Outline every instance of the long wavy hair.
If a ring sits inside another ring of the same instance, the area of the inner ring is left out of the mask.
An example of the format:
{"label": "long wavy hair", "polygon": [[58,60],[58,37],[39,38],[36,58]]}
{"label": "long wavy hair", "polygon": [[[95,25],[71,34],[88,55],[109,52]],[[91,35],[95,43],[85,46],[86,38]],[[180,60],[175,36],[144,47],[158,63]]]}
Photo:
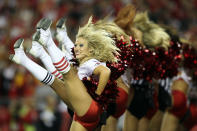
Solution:
{"label": "long wavy hair", "polygon": [[170,36],[166,33],[164,29],[157,24],[153,23],[155,22],[150,21],[148,17],[147,12],[142,12],[144,13],[137,13],[135,17],[133,22],[133,26],[138,29],[143,33],[142,37],[142,41],[145,46],[154,48],[156,46],[164,47],[166,50],[169,45],[170,47]]}
{"label": "long wavy hair", "polygon": [[84,26],[79,28],[78,35],[77,33],[77,38],[81,37],[88,41],[88,47],[93,50],[91,53],[91,57],[103,62],[116,62],[117,60],[116,55],[119,55],[117,51],[119,51],[120,50],[116,47],[114,39],[110,36],[112,35],[106,31],[107,30],[95,28],[95,24],[92,23],[92,17],[90,17],[87,24]]}
{"label": "long wavy hair", "polygon": [[105,19],[97,21],[95,24],[95,28],[100,29],[106,30],[106,31],[112,35],[112,37],[115,37],[119,39],[119,40],[121,39],[125,39],[123,40],[129,42],[130,40],[129,41],[129,36],[115,23],[111,21],[108,21],[106,17]]}

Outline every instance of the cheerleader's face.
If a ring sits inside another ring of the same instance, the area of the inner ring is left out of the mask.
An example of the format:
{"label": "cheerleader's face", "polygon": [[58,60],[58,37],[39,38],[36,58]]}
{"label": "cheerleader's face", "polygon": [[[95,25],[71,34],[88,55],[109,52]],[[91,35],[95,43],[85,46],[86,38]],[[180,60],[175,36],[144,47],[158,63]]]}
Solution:
{"label": "cheerleader's face", "polygon": [[86,58],[89,57],[90,57],[90,49],[89,49],[87,40],[83,39],[85,38],[80,37],[78,39],[77,37],[74,47],[74,51],[76,56],[76,60],[77,58],[80,62],[81,61]]}

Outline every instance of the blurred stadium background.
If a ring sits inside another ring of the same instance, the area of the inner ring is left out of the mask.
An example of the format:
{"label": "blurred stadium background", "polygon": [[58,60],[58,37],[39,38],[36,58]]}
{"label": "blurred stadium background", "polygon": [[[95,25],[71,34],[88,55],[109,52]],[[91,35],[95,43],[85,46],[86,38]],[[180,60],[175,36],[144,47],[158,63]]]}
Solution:
{"label": "blurred stadium background", "polygon": [[[66,107],[59,99],[50,88],[46,87],[36,80],[27,70],[22,67],[10,62],[8,58],[10,53],[13,53],[13,45],[16,40],[21,37],[25,38],[25,43],[30,43],[32,34],[35,32],[35,24],[43,17],[47,17],[53,20],[53,24],[50,31],[54,32],[55,28],[55,24],[58,19],[65,16],[67,19],[66,25],[67,25],[68,34],[73,41],[75,41],[75,36],[79,27],[86,22],[90,15],[93,15],[95,20],[105,17],[107,15],[111,14],[111,18],[115,17],[118,11],[128,3],[133,3],[136,7],[138,11],[148,11],[151,19],[160,24],[168,25],[177,30],[180,36],[189,40],[197,47],[197,0],[0,0],[0,131],[32,131],[36,130],[41,131],[45,130],[50,131],[56,130],[67,131],[69,127],[70,119]],[[41,62],[29,56],[35,61],[41,64]],[[119,127],[121,131],[121,123]]]}

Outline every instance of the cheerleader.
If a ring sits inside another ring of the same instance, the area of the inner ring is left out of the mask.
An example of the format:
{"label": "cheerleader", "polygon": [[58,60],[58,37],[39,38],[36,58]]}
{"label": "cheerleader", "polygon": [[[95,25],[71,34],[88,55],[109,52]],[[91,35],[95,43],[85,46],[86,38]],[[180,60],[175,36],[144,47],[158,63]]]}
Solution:
{"label": "cheerleader", "polygon": [[[111,80],[116,80],[117,85],[118,89],[118,95],[117,95],[115,103],[113,102],[109,103],[107,109],[107,117],[110,117],[107,119],[106,126],[105,124],[102,128],[102,130],[118,130],[116,129],[117,125],[117,121],[120,116],[125,112],[126,108],[127,101],[128,95],[128,86],[126,85],[125,84],[120,76],[124,73],[124,69],[121,70],[117,68],[122,68],[119,66],[114,68],[112,62],[110,65],[109,61],[107,65],[111,70]],[[112,38],[116,39],[116,44],[118,43],[118,39],[120,40],[122,37],[127,38],[128,42],[129,40],[129,39],[127,35],[115,24],[112,22],[108,22],[105,20],[99,20],[101,21],[97,21],[94,25],[95,29],[99,30],[103,30],[107,31]],[[64,41],[62,38],[66,35],[66,31],[65,26],[62,28],[57,30],[57,37],[56,37],[61,44],[62,42],[66,50],[69,51],[71,47],[69,43],[71,42],[67,42],[65,41],[69,41],[64,37]],[[120,60],[119,62],[123,60],[118,59]],[[121,56],[121,52],[120,50],[120,54]],[[117,36],[117,40],[116,38]],[[79,68],[80,70],[80,67]]]}
{"label": "cheerleader", "polygon": [[[128,64],[125,62],[128,62],[127,57],[128,57],[125,53],[126,51],[123,49],[127,49],[129,55],[133,54],[132,53],[131,50],[129,50],[130,47],[127,46],[130,45],[130,40],[128,35],[126,35],[124,31],[113,22],[109,21],[106,19],[103,20],[98,21],[94,24],[97,29],[101,29],[105,30],[110,33],[112,38],[116,39],[116,46],[120,48],[120,57],[122,57],[118,59],[121,61],[124,61],[125,63],[121,65],[122,70],[119,69],[115,70],[112,71],[113,75],[113,79],[117,82],[118,90],[119,92],[117,97],[116,98],[116,102],[114,103],[110,103],[108,106],[109,109],[108,112],[109,117],[107,119],[106,125],[103,125],[102,130],[105,131],[112,131],[117,130],[117,123],[120,116],[122,116],[126,109],[127,105],[128,97],[128,93],[129,89],[127,84],[124,81],[123,75],[126,70],[127,70]],[[126,44],[124,47],[124,48],[120,46],[122,42],[124,44]],[[111,68],[113,67],[108,67]]]}
{"label": "cheerleader", "polygon": [[[139,69],[139,65],[144,66],[143,62],[149,59],[153,56],[149,53],[148,53],[140,60],[142,61],[138,60],[141,58],[136,58],[136,63],[134,59],[132,62],[136,64],[131,68],[133,73],[134,79],[137,78],[137,79],[141,78],[141,80],[131,82],[131,95],[130,104],[126,113],[124,126],[124,130],[130,130],[128,131],[135,130],[144,130],[156,128],[157,124],[154,122],[150,122],[153,124],[149,125],[150,121],[154,115],[158,110],[158,102],[157,98],[158,94],[158,83],[151,83],[148,81],[154,78],[154,72],[156,69],[153,62],[148,61],[150,62],[145,63],[146,65],[145,71],[141,70],[136,70]],[[118,16],[116,17],[115,21],[120,27],[124,29],[126,33],[131,35],[139,41],[138,45],[133,48],[136,48],[142,52],[144,51],[140,49],[148,50],[146,51],[151,52],[152,49],[153,51],[152,54],[156,48],[154,47],[161,47],[167,49],[169,45],[170,41],[170,38],[168,34],[161,27],[149,20],[147,14],[145,13],[137,13],[135,17],[131,14],[135,14],[135,10],[134,6],[130,5],[128,5],[120,11]],[[125,14],[125,18],[120,18],[121,14]],[[136,94],[141,94],[141,98],[139,95]],[[141,104],[135,104],[137,103],[143,103]],[[138,55],[141,56],[142,53]],[[134,73],[137,72],[136,74]],[[148,126],[153,126],[151,127]]]}
{"label": "cheerleader", "polygon": [[191,77],[190,77],[186,74],[184,70],[179,70],[179,74],[177,76],[173,78],[173,82],[171,88],[172,105],[168,108],[164,116],[161,128],[162,131],[164,130],[175,131],[178,129],[179,119],[181,119],[183,117],[187,110],[187,99],[186,95],[189,87],[189,82],[190,84]]}
{"label": "cheerleader", "polygon": [[192,99],[195,101],[189,101],[188,97],[189,97],[188,93],[194,85],[196,76],[195,72],[196,70],[196,65],[197,55],[194,48],[187,44],[183,44],[181,51],[183,59],[182,59],[178,74],[173,79],[173,81],[171,87],[171,105],[166,111],[163,120],[162,124],[161,131],[167,130],[172,131],[180,130],[179,123],[183,124],[187,129],[191,129],[196,123],[196,116],[197,112],[196,108],[195,99]]}
{"label": "cheerleader", "polygon": [[[103,30],[94,30],[93,26],[90,21],[84,27],[80,28],[77,37],[74,50],[76,57],[80,62],[80,66],[85,69],[79,72],[68,62],[64,56],[59,48],[54,44],[50,31],[50,26],[52,22],[48,19],[42,19],[37,25],[37,32],[33,35],[33,40],[38,42],[45,47],[48,52],[55,67],[63,76],[63,81],[62,81],[37,64],[27,57],[23,49],[23,39],[19,39],[15,42],[14,47],[15,54],[9,58],[16,63],[21,65],[28,69],[36,78],[45,84],[50,86],[61,98],[68,106],[70,108],[75,112],[73,120],[70,131],[74,130],[89,131],[95,129],[99,121],[100,115],[102,112],[102,107],[99,103],[92,99],[86,88],[80,79],[78,75],[85,76],[89,75],[92,73],[100,77],[98,87],[95,93],[98,95],[100,95],[104,89],[105,85],[106,85],[110,75],[110,70],[106,67],[102,65],[102,63],[95,59],[98,59],[103,61],[107,60],[111,62],[115,62],[116,60],[114,54],[117,54],[117,49],[115,45],[113,45],[114,41],[107,35],[108,33]],[[91,66],[87,63],[85,63],[90,60]],[[106,53],[104,58],[103,53]],[[106,44],[110,42],[112,44]],[[103,69],[106,72],[102,72]],[[87,65],[87,67],[82,65]]]}

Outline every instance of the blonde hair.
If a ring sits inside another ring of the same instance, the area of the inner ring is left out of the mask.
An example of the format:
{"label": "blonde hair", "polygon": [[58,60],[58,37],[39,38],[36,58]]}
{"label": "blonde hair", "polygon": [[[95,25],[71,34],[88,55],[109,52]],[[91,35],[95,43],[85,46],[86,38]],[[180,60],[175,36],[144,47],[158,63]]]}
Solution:
{"label": "blonde hair", "polygon": [[95,26],[96,28],[105,30],[113,36],[117,37],[119,40],[123,37],[127,42],[130,42],[129,37],[117,24],[113,22],[107,21],[107,19],[103,19],[105,20],[99,20],[99,21],[95,23]]}
{"label": "blonde hair", "polygon": [[157,46],[164,47],[166,50],[169,45],[170,47],[170,37],[165,31],[165,30],[158,25],[153,22],[149,20],[147,13],[147,12],[143,13],[138,13],[134,19],[133,23],[134,27],[135,27],[140,30],[143,34],[142,39],[143,44],[148,47],[153,47]]}
{"label": "blonde hair", "polygon": [[87,40],[88,44],[88,47],[93,50],[91,53],[91,57],[92,57],[100,61],[105,62],[109,61],[110,62],[116,62],[117,60],[116,56],[114,55],[118,55],[118,52],[116,51],[120,50],[116,47],[114,39],[113,39],[109,33],[102,29],[98,29],[94,27],[96,26],[92,23],[92,17],[90,17],[88,23],[84,26],[80,28],[79,29],[77,36],[77,38],[81,37]]}

